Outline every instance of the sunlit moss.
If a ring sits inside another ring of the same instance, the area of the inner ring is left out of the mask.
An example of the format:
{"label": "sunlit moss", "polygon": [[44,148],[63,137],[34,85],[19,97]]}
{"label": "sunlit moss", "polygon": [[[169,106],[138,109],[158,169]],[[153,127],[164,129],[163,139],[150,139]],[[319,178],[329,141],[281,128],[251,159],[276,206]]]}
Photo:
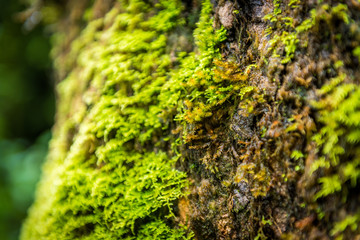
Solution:
{"label": "sunlit moss", "polygon": [[[164,84],[168,81],[172,63],[169,53],[166,49],[170,32],[183,23],[180,16],[182,5],[177,1],[159,1],[158,3],[133,0],[121,2],[121,7],[116,7],[104,17],[90,22],[77,39],[73,43],[64,68],[73,69],[58,86],[59,100],[57,124],[51,146],[51,152],[44,169],[44,174],[37,193],[37,199],[23,228],[21,239],[185,239],[192,236],[186,233],[184,228],[176,226],[174,222],[173,202],[185,194],[183,189],[187,184],[185,173],[177,171],[174,167],[177,157],[170,152],[164,152],[161,146],[167,143],[166,136],[162,129],[173,119],[159,117],[164,107],[159,104],[158,96]],[[64,62],[55,62],[58,67],[63,66]]]}

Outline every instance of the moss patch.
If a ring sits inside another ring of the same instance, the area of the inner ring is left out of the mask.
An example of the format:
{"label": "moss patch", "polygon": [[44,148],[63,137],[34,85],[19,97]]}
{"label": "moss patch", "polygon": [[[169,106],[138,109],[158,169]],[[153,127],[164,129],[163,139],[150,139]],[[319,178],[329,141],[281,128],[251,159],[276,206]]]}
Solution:
{"label": "moss patch", "polygon": [[58,62],[72,69],[58,87],[59,98],[57,124],[49,158],[44,168],[44,175],[37,194],[37,200],[32,209],[22,232],[22,239],[112,239],[116,238],[127,239],[187,239],[185,228],[175,227],[175,223],[173,207],[174,201],[185,194],[182,190],[187,185],[186,174],[178,171],[174,167],[177,157],[174,152],[166,150],[169,140],[167,128],[172,121],[171,117],[162,114],[165,108],[158,99],[162,87],[170,79],[169,71],[175,64],[169,53],[178,49],[168,49],[169,38],[183,22],[180,16],[182,5],[176,1],[145,2],[133,0],[118,2],[113,9],[102,18],[91,21],[73,43],[68,56],[69,62]]}
{"label": "moss patch", "polygon": [[[51,153],[45,166],[43,180],[39,187],[37,200],[23,229],[23,239],[38,239],[44,236],[70,238],[108,238],[143,239],[152,237],[167,239],[191,238],[192,234],[181,223],[192,229],[196,239],[311,239],[317,236],[347,238],[358,233],[357,227],[359,220],[358,195],[350,193],[358,190],[359,168],[358,145],[359,139],[358,102],[359,54],[359,6],[354,0],[347,4],[334,1],[304,2],[295,0],[285,1],[274,0],[273,5],[260,1],[218,1],[214,8],[209,1],[204,1],[197,26],[192,27],[198,14],[184,12],[185,4],[166,0],[150,2],[132,0],[116,2],[106,15],[93,13],[91,6],[83,19],[91,19],[90,15],[96,15],[97,19],[91,21],[63,55],[55,48],[57,70],[65,78],[58,86],[59,97],[57,121]],[[193,1],[194,9],[199,2]]]}

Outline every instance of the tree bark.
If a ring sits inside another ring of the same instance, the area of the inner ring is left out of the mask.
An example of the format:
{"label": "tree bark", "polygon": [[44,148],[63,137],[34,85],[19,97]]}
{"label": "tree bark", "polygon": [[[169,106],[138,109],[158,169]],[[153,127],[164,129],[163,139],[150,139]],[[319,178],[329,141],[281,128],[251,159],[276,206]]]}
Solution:
{"label": "tree bark", "polygon": [[180,1],[139,1],[83,0],[64,2],[58,6],[53,2],[43,2],[43,9],[63,7],[62,15],[57,21],[53,52],[55,72],[58,79],[58,107],[50,151],[35,202],[23,227],[22,239],[151,239],[358,239],[360,217],[358,180],[360,176],[360,91],[359,86],[360,34],[359,19],[360,4],[357,0],[337,1],[258,0]]}

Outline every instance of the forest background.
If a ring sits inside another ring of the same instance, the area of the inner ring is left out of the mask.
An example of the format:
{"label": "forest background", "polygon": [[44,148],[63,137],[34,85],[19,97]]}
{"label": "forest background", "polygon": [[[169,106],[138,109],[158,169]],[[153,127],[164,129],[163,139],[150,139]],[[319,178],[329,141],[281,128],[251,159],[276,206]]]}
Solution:
{"label": "forest background", "polygon": [[26,216],[27,210],[33,201],[35,186],[39,178],[41,165],[46,155],[48,148],[48,142],[51,137],[50,129],[53,123],[54,109],[55,109],[53,83],[51,76],[51,62],[49,57],[50,45],[50,33],[40,24],[35,24],[29,20],[28,22],[24,21],[30,1],[18,0],[12,1],[0,0],[0,126],[0,238],[6,240],[18,239],[22,222]]}

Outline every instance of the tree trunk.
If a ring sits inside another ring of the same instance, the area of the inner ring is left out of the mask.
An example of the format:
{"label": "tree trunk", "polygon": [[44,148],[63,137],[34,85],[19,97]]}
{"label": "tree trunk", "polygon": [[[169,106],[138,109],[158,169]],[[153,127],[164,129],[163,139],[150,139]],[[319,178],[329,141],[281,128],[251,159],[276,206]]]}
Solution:
{"label": "tree trunk", "polygon": [[360,162],[360,91],[359,85],[360,37],[360,2],[356,0],[339,1],[261,0],[178,1],[174,0],[102,0],[82,1],[44,2],[42,8],[43,14],[56,11],[61,13],[56,25],[53,50],[55,72],[59,82],[56,120],[50,151],[37,192],[36,199],[22,230],[22,239],[294,239],[360,239],[360,198],[359,194]]}

